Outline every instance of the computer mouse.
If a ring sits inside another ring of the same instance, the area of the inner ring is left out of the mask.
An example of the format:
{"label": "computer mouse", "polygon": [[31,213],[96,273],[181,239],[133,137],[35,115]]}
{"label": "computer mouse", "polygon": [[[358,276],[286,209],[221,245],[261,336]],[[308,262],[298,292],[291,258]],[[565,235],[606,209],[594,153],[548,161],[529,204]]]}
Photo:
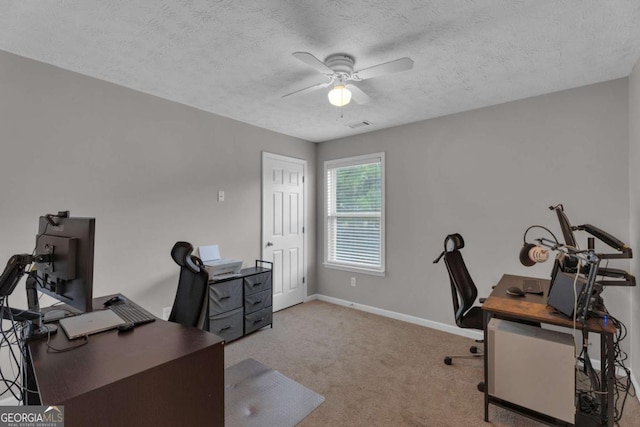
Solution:
{"label": "computer mouse", "polygon": [[133,323],[124,323],[117,326],[117,330],[120,332],[124,332],[133,330],[135,326],[135,324]]}
{"label": "computer mouse", "polygon": [[506,291],[507,295],[522,297],[526,296],[525,295],[525,293],[521,288],[514,286],[513,287],[509,287]]}
{"label": "computer mouse", "polygon": [[124,302],[125,302],[124,298],[120,296],[115,296],[104,302],[103,306],[108,307],[114,304],[118,304]]}

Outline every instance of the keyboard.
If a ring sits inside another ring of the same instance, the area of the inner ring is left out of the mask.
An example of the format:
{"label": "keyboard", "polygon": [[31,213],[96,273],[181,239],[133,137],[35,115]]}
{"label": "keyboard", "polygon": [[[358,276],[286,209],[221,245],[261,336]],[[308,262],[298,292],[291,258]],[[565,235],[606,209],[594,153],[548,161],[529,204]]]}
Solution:
{"label": "keyboard", "polygon": [[536,294],[542,295],[543,291],[540,282],[537,280],[526,279],[524,280],[523,281],[522,288],[525,293]]}
{"label": "keyboard", "polygon": [[150,313],[140,307],[129,302],[123,302],[110,305],[109,308],[111,310],[119,316],[125,321],[129,323],[133,323],[135,325],[139,325],[155,321],[157,318]]}

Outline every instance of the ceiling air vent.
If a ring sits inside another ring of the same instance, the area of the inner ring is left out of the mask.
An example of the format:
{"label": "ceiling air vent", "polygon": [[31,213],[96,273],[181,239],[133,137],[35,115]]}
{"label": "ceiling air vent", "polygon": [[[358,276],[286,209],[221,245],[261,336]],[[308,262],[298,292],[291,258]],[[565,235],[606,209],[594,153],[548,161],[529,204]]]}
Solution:
{"label": "ceiling air vent", "polygon": [[347,125],[349,127],[353,129],[356,129],[364,127],[369,126],[373,123],[370,122],[365,120],[365,121],[354,123]]}

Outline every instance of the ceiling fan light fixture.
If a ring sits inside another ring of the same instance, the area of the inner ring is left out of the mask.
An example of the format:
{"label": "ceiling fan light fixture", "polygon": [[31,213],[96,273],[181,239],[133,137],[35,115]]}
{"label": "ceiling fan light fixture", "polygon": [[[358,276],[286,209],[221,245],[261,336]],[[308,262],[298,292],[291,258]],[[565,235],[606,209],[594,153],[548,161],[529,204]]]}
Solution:
{"label": "ceiling fan light fixture", "polygon": [[340,107],[346,105],[350,102],[351,98],[351,91],[344,86],[339,84],[334,87],[328,94],[328,98],[330,103],[335,106]]}

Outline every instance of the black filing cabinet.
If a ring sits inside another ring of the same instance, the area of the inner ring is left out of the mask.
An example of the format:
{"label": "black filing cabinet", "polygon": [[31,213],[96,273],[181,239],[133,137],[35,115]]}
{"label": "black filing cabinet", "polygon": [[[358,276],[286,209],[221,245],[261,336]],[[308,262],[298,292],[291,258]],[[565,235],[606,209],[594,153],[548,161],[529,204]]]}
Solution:
{"label": "black filing cabinet", "polygon": [[[273,312],[272,307],[272,263],[265,261],[257,260],[255,267],[242,269],[239,275],[217,280],[210,280],[209,285],[208,310],[208,321],[205,326],[208,330],[229,342],[267,326],[272,325]],[[263,266],[269,264],[269,269]]]}

